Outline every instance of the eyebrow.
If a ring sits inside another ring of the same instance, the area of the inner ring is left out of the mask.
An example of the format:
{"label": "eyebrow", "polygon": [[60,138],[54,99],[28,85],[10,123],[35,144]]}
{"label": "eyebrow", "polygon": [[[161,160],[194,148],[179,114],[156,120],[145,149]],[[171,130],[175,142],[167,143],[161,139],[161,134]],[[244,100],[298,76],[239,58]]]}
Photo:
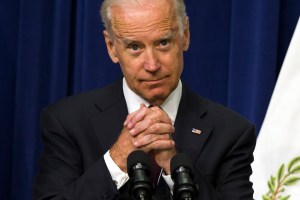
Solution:
{"label": "eyebrow", "polygon": [[140,42],[136,40],[133,40],[123,37],[118,38],[126,45],[127,45],[131,44],[135,42]]}
{"label": "eyebrow", "polygon": [[[158,40],[162,40],[175,38],[178,32],[178,31],[179,30],[173,29],[169,31],[168,32],[158,39]],[[141,43],[141,41],[137,40],[130,39],[125,37],[118,37],[117,35],[117,38],[121,40],[125,45],[128,45],[134,43]]]}
{"label": "eyebrow", "polygon": [[173,30],[169,32],[162,37],[161,36],[160,40],[163,39],[163,40],[166,39],[171,39],[176,37],[177,33],[177,31],[175,30]]}
{"label": "eyebrow", "polygon": [[175,38],[177,35],[179,30],[178,27],[177,28],[173,28],[169,31],[163,36],[162,35],[161,39],[166,39]]}

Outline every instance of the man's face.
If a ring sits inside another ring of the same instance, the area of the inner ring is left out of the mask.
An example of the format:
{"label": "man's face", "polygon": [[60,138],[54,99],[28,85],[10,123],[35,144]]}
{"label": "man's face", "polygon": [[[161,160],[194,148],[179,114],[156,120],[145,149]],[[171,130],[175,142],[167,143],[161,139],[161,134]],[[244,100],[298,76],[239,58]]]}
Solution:
{"label": "man's face", "polygon": [[104,30],[105,38],[109,54],[113,62],[119,62],[121,69],[129,87],[137,94],[154,105],[161,105],[173,90],[177,87],[183,68],[183,51],[187,51],[189,44],[189,32],[188,21],[184,31],[184,35],[180,35],[177,21],[170,1],[153,0],[147,2],[142,5],[132,5],[114,6],[111,8],[112,18],[112,24],[114,35],[113,41]]}

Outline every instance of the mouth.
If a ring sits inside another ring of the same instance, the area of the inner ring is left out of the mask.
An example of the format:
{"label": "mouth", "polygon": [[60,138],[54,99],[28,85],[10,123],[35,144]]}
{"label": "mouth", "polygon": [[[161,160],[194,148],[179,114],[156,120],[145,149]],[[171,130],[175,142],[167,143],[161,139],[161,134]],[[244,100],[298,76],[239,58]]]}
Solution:
{"label": "mouth", "polygon": [[164,79],[165,78],[162,78],[158,79],[148,80],[148,82],[158,82]]}
{"label": "mouth", "polygon": [[147,80],[143,80],[144,82],[151,83],[159,83],[165,80],[167,78],[165,77],[161,78],[156,78]]}
{"label": "mouth", "polygon": [[145,80],[143,81],[149,84],[157,84],[161,83],[166,79],[164,78],[159,78],[155,79],[149,80]]}

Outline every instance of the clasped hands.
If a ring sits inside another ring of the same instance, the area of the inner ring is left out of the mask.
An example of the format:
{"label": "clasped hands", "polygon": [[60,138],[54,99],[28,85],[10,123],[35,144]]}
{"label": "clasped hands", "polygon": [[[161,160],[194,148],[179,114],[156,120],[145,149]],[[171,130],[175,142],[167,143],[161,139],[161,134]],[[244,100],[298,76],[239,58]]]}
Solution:
{"label": "clasped hands", "polygon": [[171,135],[175,130],[172,124],[170,117],[163,110],[158,107],[153,107],[149,108],[144,105],[146,104],[141,104],[140,108],[136,111],[128,115],[124,123],[124,127],[119,137],[115,143],[110,150],[110,155],[114,161],[120,168],[122,171],[127,172],[127,158],[129,154],[133,151],[138,149],[143,151],[147,153],[151,151],[154,151],[156,163],[163,169],[166,174],[170,174],[170,160],[176,153],[175,147],[175,143],[172,139]]}

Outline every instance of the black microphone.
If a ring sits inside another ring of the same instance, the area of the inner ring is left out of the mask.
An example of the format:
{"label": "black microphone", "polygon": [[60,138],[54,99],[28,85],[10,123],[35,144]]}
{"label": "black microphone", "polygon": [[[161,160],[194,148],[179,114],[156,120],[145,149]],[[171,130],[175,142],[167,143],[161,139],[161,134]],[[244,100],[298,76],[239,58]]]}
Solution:
{"label": "black microphone", "polygon": [[173,195],[175,200],[193,200],[197,199],[198,195],[198,188],[196,183],[194,182],[193,177],[193,167],[192,163],[190,159],[187,155],[180,153],[174,156],[171,160],[171,178],[172,178],[174,182],[174,186]]}
{"label": "black microphone", "polygon": [[127,168],[129,176],[129,195],[132,200],[151,200],[152,198],[153,188],[152,183],[150,179],[150,162],[148,157],[147,154],[140,150],[135,150],[137,151],[134,151],[130,154],[129,155],[127,159]]}

